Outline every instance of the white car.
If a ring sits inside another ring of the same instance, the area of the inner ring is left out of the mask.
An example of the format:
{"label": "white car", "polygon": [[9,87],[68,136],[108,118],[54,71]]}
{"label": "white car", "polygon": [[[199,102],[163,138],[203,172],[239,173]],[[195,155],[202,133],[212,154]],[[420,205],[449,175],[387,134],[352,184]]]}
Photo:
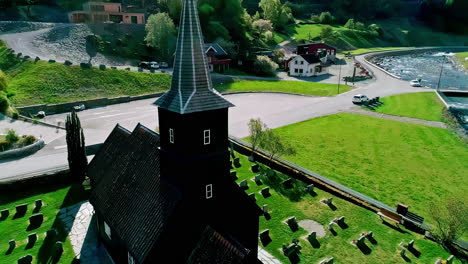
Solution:
{"label": "white car", "polygon": [[353,96],[352,102],[355,104],[360,104],[369,100],[369,98],[365,95],[360,94]]}
{"label": "white car", "polygon": [[72,108],[77,112],[85,110],[86,108],[84,104],[79,104],[81,105],[77,105]]}
{"label": "white car", "polygon": [[411,82],[410,80],[410,85],[413,87],[422,87],[421,82],[418,80],[412,80]]}
{"label": "white car", "polygon": [[149,69],[159,69],[160,67],[159,63],[152,61],[154,62],[149,62],[148,65],[149,65]]}

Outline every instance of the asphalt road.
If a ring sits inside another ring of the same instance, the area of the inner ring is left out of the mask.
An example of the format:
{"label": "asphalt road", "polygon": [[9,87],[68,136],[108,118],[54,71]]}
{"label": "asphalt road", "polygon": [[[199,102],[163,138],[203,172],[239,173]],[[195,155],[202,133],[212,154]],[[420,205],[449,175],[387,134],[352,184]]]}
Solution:
{"label": "asphalt road", "polygon": [[[248,135],[247,123],[252,118],[261,118],[269,127],[274,128],[318,117],[349,110],[355,107],[351,102],[353,95],[361,93],[371,97],[384,97],[397,94],[430,91],[427,89],[410,87],[408,82],[391,77],[378,69],[364,62],[362,56],[355,58],[373,71],[377,80],[349,92],[333,97],[310,97],[294,95],[267,93],[248,93],[227,95],[226,98],[237,106],[229,110],[229,133],[237,137],[244,137]],[[117,123],[131,130],[139,123],[156,130],[158,122],[157,107],[153,105],[154,99],[148,99],[122,104],[114,105],[86,110],[79,113],[80,119],[85,132],[86,144],[90,145],[103,142]],[[14,178],[18,176],[61,166],[66,166],[66,143],[63,135],[49,143],[46,147],[34,155],[18,160],[0,163],[0,181]],[[64,122],[66,114],[47,116],[44,121],[51,123]],[[29,132],[34,134],[34,130]]]}

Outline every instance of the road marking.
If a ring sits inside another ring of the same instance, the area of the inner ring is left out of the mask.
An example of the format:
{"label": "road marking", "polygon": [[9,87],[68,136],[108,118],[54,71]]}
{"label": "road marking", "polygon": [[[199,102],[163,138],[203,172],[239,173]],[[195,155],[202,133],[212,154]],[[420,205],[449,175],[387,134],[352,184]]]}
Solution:
{"label": "road marking", "polygon": [[53,148],[56,149],[54,150],[63,149],[67,147],[67,145],[63,145],[61,146],[57,146]]}

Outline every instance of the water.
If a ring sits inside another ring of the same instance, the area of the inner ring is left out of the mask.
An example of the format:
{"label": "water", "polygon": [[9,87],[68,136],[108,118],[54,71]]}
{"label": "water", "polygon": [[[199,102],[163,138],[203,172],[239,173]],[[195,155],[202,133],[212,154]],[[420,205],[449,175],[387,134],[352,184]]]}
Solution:
{"label": "water", "polygon": [[468,74],[456,68],[452,61],[454,53],[430,52],[426,52],[424,53],[396,56],[388,56],[376,58],[376,61],[379,65],[381,67],[405,80],[409,81],[420,78],[423,86],[434,88],[437,88],[440,74],[442,68],[442,76],[440,79],[440,89],[468,90]]}

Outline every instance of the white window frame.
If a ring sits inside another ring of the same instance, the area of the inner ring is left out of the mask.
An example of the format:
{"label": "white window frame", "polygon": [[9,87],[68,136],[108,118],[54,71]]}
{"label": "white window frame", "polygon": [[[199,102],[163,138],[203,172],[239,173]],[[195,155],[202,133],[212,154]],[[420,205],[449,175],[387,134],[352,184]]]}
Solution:
{"label": "white window frame", "polygon": [[128,254],[128,264],[135,264],[135,260],[134,259],[130,253],[129,251]]}
{"label": "white window frame", "polygon": [[103,222],[104,224],[104,230],[109,239],[111,239],[111,230],[107,223],[105,221]]}
{"label": "white window frame", "polygon": [[175,140],[174,142],[174,130],[171,128],[169,128],[169,139],[170,143],[174,144]]}
{"label": "white window frame", "polygon": [[213,197],[213,188],[212,184],[208,184],[207,186],[206,184],[206,199],[209,199]]}
{"label": "white window frame", "polygon": [[209,145],[211,142],[211,134],[210,130],[204,130],[203,134],[204,140],[204,145]]}

